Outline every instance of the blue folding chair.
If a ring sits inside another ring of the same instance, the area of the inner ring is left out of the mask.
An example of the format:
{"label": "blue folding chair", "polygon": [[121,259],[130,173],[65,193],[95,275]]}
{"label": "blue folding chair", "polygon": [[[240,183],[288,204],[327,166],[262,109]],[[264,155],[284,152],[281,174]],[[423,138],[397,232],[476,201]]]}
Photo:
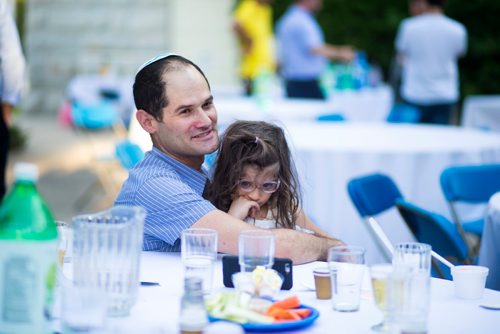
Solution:
{"label": "blue folding chair", "polygon": [[395,206],[398,199],[404,199],[398,188],[391,178],[382,174],[372,174],[366,176],[355,178],[349,181],[347,186],[348,192],[353,203],[375,240],[379,248],[385,256],[388,261],[392,260],[393,247],[380,225],[373,217]]}
{"label": "blue folding chair", "polygon": [[[397,208],[402,217],[418,241],[424,243],[431,245],[433,251],[439,254],[454,264],[468,264],[467,253],[467,245],[458,232],[453,223],[443,216],[439,214],[428,211],[409,202],[399,199],[396,203]],[[438,275],[444,278],[451,279],[450,269],[446,266],[433,262],[433,267],[437,272]]]}
{"label": "blue folding chair", "polygon": [[419,110],[415,107],[406,104],[400,103],[396,103],[391,109],[387,117],[386,121],[392,123],[418,123],[421,118],[421,114]]}
{"label": "blue folding chair", "polygon": [[132,143],[130,140],[126,139],[116,144],[115,149],[115,153],[121,165],[126,169],[130,169],[136,164],[144,157],[144,153],[140,147],[136,144]]}
{"label": "blue folding chair", "polygon": [[480,238],[482,234],[484,224],[483,215],[476,219],[466,221],[460,217],[458,206],[465,203],[471,205],[485,205],[493,194],[500,191],[500,164],[486,164],[484,165],[453,166],[447,168],[441,173],[440,180],[441,188],[448,203],[453,221],[454,221],[458,230],[468,245],[468,253],[470,260],[474,259],[477,254],[477,246],[473,245],[467,234],[471,234]]}
{"label": "blue folding chair", "polygon": [[327,114],[319,115],[316,119],[317,121],[330,122],[341,122],[346,120],[344,116],[342,114],[336,113],[330,113],[332,114]]}

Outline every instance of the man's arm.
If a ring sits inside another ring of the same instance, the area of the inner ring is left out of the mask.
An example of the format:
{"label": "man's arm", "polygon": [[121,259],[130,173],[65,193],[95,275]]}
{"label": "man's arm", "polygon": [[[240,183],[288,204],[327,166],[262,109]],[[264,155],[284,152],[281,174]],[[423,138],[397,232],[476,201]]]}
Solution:
{"label": "man's arm", "polygon": [[238,39],[242,47],[242,50],[244,54],[245,54],[249,53],[252,47],[252,40],[250,36],[245,29],[238,21],[234,21],[232,27],[234,32],[235,32]]}
{"label": "man's arm", "polygon": [[[331,247],[343,244],[341,241],[307,234],[295,230],[287,229],[274,229],[276,244],[276,257],[286,257],[291,259],[296,264],[311,262],[319,260],[322,261],[326,260],[328,249]],[[192,226],[195,227],[211,228],[218,231],[218,251],[234,255],[238,254],[238,241],[240,232],[244,230],[258,229],[219,210],[214,210],[205,215]]]}
{"label": "man's arm", "polygon": [[329,59],[335,60],[348,61],[352,61],[354,57],[355,53],[354,49],[350,46],[336,46],[328,44],[323,45],[312,49],[312,53],[323,56]]}
{"label": "man's arm", "polygon": [[7,123],[9,120],[11,106],[16,105],[19,99],[23,86],[24,82],[25,60],[23,55],[16,25],[6,1],[0,1],[0,65],[0,79],[2,90],[0,94],[2,101],[5,105],[1,108]]}

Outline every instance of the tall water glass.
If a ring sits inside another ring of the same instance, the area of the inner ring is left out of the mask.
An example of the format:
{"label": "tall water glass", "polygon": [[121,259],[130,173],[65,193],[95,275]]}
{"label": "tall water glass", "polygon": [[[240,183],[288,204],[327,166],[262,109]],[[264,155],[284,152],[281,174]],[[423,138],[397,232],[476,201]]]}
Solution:
{"label": "tall water glass", "polygon": [[417,333],[423,333],[427,332],[427,322],[429,310],[430,296],[430,280],[431,258],[431,246],[426,244],[420,243],[411,242],[407,243],[400,243],[395,246],[393,257],[393,266],[396,268],[405,268],[410,271],[405,287],[403,296],[394,307],[394,322],[400,332]]}
{"label": "tall water glass", "polygon": [[75,285],[82,287],[92,287],[100,289],[107,295],[108,307],[108,316],[127,316],[137,299],[140,281],[139,282],[140,259],[142,248],[144,218],[145,220],[145,210],[140,207],[117,206],[108,210],[93,214],[73,217],[73,228],[74,232],[73,239],[73,276]]}
{"label": "tall water glass", "polygon": [[203,293],[210,293],[212,286],[213,272],[214,262],[217,257],[217,231],[212,229],[204,228],[191,228],[183,231],[181,235],[181,255],[185,271],[185,277],[199,277],[202,279]]}
{"label": "tall water glass", "polygon": [[337,246],[329,249],[328,256],[328,262],[330,270],[336,270],[337,274],[336,284],[332,279],[332,295],[333,309],[339,311],[346,312],[350,312],[359,310],[361,286],[365,268],[364,264],[365,262],[365,249],[361,247],[351,246]]}
{"label": "tall water glass", "polygon": [[275,238],[274,234],[271,230],[263,229],[256,229],[254,230],[245,230],[240,233],[239,238],[239,257],[240,271],[245,272],[251,272],[258,266],[262,266],[270,270],[274,263],[275,247]]}

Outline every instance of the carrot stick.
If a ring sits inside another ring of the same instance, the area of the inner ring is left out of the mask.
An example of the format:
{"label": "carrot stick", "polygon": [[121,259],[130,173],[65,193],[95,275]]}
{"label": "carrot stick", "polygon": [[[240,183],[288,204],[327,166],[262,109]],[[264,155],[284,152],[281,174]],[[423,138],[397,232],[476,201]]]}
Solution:
{"label": "carrot stick", "polygon": [[273,308],[290,309],[296,308],[300,306],[301,304],[299,298],[295,295],[288,297],[279,301],[274,302],[269,308],[269,310],[272,310]]}
{"label": "carrot stick", "polygon": [[308,317],[311,313],[312,312],[311,309],[305,308],[300,308],[296,309],[289,309],[288,312],[293,314],[297,314],[299,317],[303,319]]}

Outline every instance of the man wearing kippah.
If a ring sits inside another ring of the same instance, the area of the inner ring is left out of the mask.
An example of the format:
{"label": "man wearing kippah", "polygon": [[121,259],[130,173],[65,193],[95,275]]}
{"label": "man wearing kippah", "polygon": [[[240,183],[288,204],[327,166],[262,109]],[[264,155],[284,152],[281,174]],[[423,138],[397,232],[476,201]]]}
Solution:
{"label": "man wearing kippah", "polygon": [[[136,205],[144,207],[147,213],[144,230],[144,250],[159,251],[180,251],[180,233],[190,227],[215,229],[218,233],[218,252],[238,254],[238,236],[241,231],[256,228],[218,209],[201,195],[209,176],[203,166],[204,156],[216,150],[219,144],[217,125],[217,114],[208,81],[201,69],[195,64],[183,57],[173,54],[157,58],[145,64],[136,75],[133,90],[137,110],[136,117],[142,128],[150,134],[153,144],[152,150],[146,153],[144,158],[129,171],[129,175],[114,203],[118,205]],[[275,229],[276,257],[289,257],[297,264],[319,260],[325,260],[329,247],[343,244],[340,240],[305,234],[291,229]]]}

